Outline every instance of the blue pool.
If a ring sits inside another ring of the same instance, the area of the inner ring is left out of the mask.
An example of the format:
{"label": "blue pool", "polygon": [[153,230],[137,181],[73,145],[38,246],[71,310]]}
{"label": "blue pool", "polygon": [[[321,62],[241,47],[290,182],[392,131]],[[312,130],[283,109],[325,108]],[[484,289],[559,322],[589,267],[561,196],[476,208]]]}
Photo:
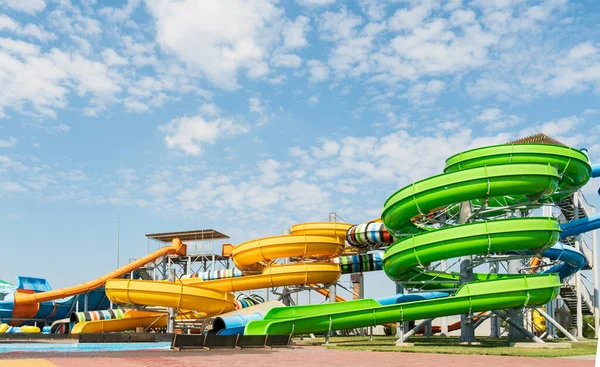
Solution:
{"label": "blue pool", "polygon": [[149,343],[144,343],[5,343],[0,343],[0,353],[15,352],[80,352],[103,351],[126,351],[149,350],[169,350],[171,343],[167,342]]}

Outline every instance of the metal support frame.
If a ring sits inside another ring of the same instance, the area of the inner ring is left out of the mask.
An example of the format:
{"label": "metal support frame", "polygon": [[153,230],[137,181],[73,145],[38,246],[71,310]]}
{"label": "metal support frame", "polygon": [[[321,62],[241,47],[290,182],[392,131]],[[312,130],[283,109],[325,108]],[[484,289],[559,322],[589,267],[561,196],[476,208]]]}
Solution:
{"label": "metal support frame", "polygon": [[[168,308],[167,330],[168,333],[173,333],[174,331],[174,323],[177,312],[178,311],[174,308]],[[169,270],[169,274],[168,281],[171,282],[175,282],[175,272],[174,268]]]}
{"label": "metal support frame", "polygon": [[[440,336],[444,336],[445,337],[449,335],[448,324],[448,317],[442,317],[441,320],[441,331]],[[446,272],[448,267],[447,266],[447,259],[446,261],[445,259],[440,262],[441,268],[440,270],[443,272]]]}
{"label": "metal support frame", "polygon": [[[461,314],[461,330],[460,341],[468,343],[476,342],[472,317],[473,316],[471,312],[467,314]],[[473,268],[471,266],[471,256],[461,257],[460,270],[460,285],[474,280]],[[471,202],[462,202],[460,205],[460,216],[459,220],[461,224],[465,224],[472,214]]]}
{"label": "metal support frame", "polygon": [[428,324],[431,325],[431,323],[434,318],[429,318],[422,321],[406,333],[402,332],[399,336],[399,339],[395,342],[398,343],[404,343],[407,339],[413,335]]}
{"label": "metal support frame", "polygon": [[504,320],[511,326],[537,343],[545,343],[542,339],[534,335],[533,333],[522,326],[522,319],[520,319],[521,324],[519,324],[519,321],[515,321],[509,314],[505,315],[504,315],[497,311],[493,311],[495,314]]}
{"label": "metal support frame", "polygon": [[564,328],[553,318],[541,308],[535,308],[549,323],[555,327],[560,331],[568,338],[572,341],[575,342],[580,341],[571,334]]}

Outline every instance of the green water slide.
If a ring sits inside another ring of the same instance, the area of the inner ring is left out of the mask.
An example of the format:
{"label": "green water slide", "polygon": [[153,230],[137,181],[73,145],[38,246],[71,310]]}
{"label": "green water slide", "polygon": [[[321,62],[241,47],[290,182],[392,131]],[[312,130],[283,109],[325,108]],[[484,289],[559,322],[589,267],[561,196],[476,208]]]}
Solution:
{"label": "green water slide", "polygon": [[[583,186],[590,178],[591,168],[586,155],[579,151],[568,147],[553,145],[524,144],[492,146],[464,152],[451,157],[446,162],[445,173],[422,180],[405,187],[393,194],[385,203],[382,215],[383,223],[398,240],[386,249],[383,260],[383,269],[392,280],[403,282],[410,281],[433,285],[437,289],[456,289],[459,274],[427,270],[431,264],[441,260],[471,255],[487,256],[524,252],[530,254],[540,253],[557,242],[560,231],[558,220],[546,217],[528,217],[500,218],[499,213],[513,213],[521,208],[525,211],[560,199]],[[337,330],[500,309],[530,307],[544,305],[558,295],[561,283],[557,274],[529,275],[507,274],[475,274],[475,280],[462,285],[449,297],[416,301],[384,306],[372,299],[368,299],[331,304],[275,308],[268,312],[262,320],[252,321],[246,325],[245,335],[319,333]],[[461,202],[472,202],[475,213],[466,224],[451,221],[444,226],[427,225],[427,219],[442,211],[449,217]]]}

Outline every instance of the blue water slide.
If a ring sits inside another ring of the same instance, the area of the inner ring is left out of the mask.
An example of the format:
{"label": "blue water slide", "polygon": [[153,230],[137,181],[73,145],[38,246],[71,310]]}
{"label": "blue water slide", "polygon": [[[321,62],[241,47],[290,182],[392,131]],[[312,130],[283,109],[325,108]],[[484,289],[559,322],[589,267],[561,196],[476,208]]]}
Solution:
{"label": "blue water slide", "polygon": [[574,220],[561,224],[562,231],[560,234],[560,238],[565,238],[571,236],[575,236],[580,234],[586,232],[592,231],[600,228],[600,212],[591,216],[578,219]]}
{"label": "blue water slide", "polygon": [[587,260],[584,255],[584,254],[572,247],[559,242],[543,252],[542,256],[554,260],[560,261],[560,263],[542,272],[543,273],[558,273],[561,280],[569,277],[587,265]]}
{"label": "blue water slide", "polygon": [[391,296],[376,298],[375,300],[382,305],[389,305],[407,302],[409,302],[439,298],[447,297],[449,294],[445,292],[421,292],[423,293],[398,294]]}
{"label": "blue water slide", "polygon": [[592,171],[591,176],[595,178],[600,177],[600,163],[597,163],[592,165]]}

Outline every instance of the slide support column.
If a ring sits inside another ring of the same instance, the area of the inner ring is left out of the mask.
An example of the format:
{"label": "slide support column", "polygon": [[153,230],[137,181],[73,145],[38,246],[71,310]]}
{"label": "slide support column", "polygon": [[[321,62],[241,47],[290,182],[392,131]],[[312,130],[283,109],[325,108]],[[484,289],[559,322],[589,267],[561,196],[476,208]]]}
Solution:
{"label": "slide support column", "polygon": [[[168,308],[167,332],[168,333],[174,333],[174,321],[176,312],[174,308]],[[174,282],[175,280],[175,270],[170,268],[168,274],[168,281],[170,282]]]}
{"label": "slide support column", "polygon": [[[500,338],[501,332],[501,323],[499,319],[496,315],[492,315],[490,318],[490,337],[495,338]],[[490,273],[494,273],[494,274],[498,273],[498,262],[494,262],[490,264]]]}
{"label": "slide support column", "polygon": [[[449,335],[448,324],[448,317],[442,317],[441,320],[441,331],[440,336],[442,336],[446,337]],[[442,260],[441,263],[441,269],[442,273],[447,271],[447,260]]]}
{"label": "slide support column", "polygon": [[[470,311],[468,314],[461,314],[461,329],[460,342],[467,343],[476,342],[474,329],[473,325],[472,314]],[[471,267],[471,256],[464,256],[461,258],[460,269],[460,285],[474,280],[473,270]],[[472,213],[471,202],[462,202],[460,205],[460,215],[459,220],[461,224],[466,223]]]}

